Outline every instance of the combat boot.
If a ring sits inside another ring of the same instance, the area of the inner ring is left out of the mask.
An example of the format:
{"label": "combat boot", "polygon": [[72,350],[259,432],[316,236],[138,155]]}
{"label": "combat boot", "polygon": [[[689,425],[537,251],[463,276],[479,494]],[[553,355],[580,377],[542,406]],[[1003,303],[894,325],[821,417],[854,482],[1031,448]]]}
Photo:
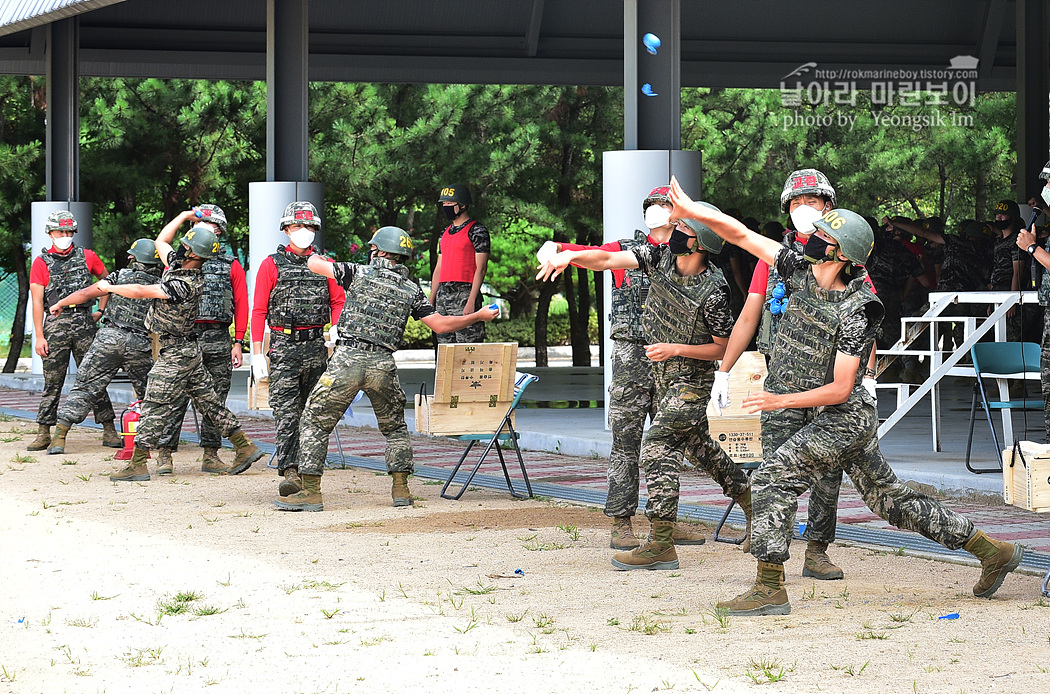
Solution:
{"label": "combat boot", "polygon": [[38,433],[36,439],[27,446],[27,451],[39,451],[47,449],[51,443],[50,426],[42,424],[38,424]]}
{"label": "combat boot", "polygon": [[640,546],[640,540],[634,535],[632,525],[631,516],[623,516],[621,517],[613,517],[610,544],[610,548],[618,550],[631,550]]}
{"label": "combat boot", "polygon": [[217,448],[205,448],[202,458],[202,464],[201,471],[209,474],[220,475],[231,474],[231,468],[224,463],[219,457]]}
{"label": "combat boot", "polygon": [[109,476],[110,481],[148,481],[150,478],[147,467],[146,462],[148,458],[148,451],[139,447],[135,447],[134,452],[127,466],[123,469]]}
{"label": "combat boot", "polygon": [[963,549],[972,554],[981,561],[982,573],[978,581],[973,588],[974,595],[978,597],[991,597],[1002,584],[1007,574],[1015,569],[1022,560],[1024,553],[1023,547],[1006,542],[992,539],[980,530],[976,530],[964,545]]}
{"label": "combat boot", "polygon": [[730,616],[786,615],[790,613],[791,607],[784,584],[784,564],[759,561],[756,582],[750,590],[731,600],[717,603],[716,607],[727,609]]}
{"label": "combat boot", "polygon": [[104,447],[117,448],[122,448],[123,446],[121,437],[117,431],[114,422],[110,421],[103,424],[103,435],[102,444]]}
{"label": "combat boot", "polygon": [[156,451],[158,455],[156,473],[158,476],[174,474],[174,469],[171,449],[161,448]]}
{"label": "combat boot", "polygon": [[672,537],[674,544],[678,546],[684,546],[688,545],[697,546],[705,544],[706,540],[703,534],[702,527],[696,524],[686,523],[677,523],[673,532]]}
{"label": "combat boot", "polygon": [[230,442],[234,444],[236,455],[232,465],[229,468],[227,474],[232,475],[239,474],[249,468],[252,463],[263,457],[263,453],[247,436],[242,429],[238,428],[229,437]]}
{"label": "combat boot", "polygon": [[54,436],[51,439],[50,446],[47,453],[53,455],[65,453],[66,440],[66,436],[72,425],[64,420],[59,420],[55,428]]}
{"label": "combat boot", "polygon": [[841,580],[844,576],[842,569],[834,564],[827,555],[828,543],[809,541],[807,546],[802,576],[822,580]]}
{"label": "combat boot", "polygon": [[279,496],[286,497],[295,494],[303,489],[302,481],[296,468],[292,467],[285,469],[282,475],[283,479],[279,486]]}
{"label": "combat boot", "polygon": [[619,570],[633,570],[637,569],[658,570],[674,570],[680,568],[674,542],[672,538],[675,525],[674,521],[658,520],[653,520],[651,532],[645,543],[633,550],[615,554],[611,560],[614,567]]}
{"label": "combat boot", "polygon": [[395,472],[390,474],[392,475],[392,489],[391,494],[394,507],[401,507],[414,505],[408,486],[408,477],[409,473],[403,472]]}
{"label": "combat boot", "polygon": [[738,497],[733,499],[741,509],[745,516],[745,536],[743,541],[740,546],[741,551],[745,553],[750,553],[751,539],[752,517],[751,490],[749,489]]}
{"label": "combat boot", "polygon": [[318,512],[323,510],[323,502],[320,487],[321,475],[301,475],[303,489],[287,497],[277,496],[273,501],[275,507],[280,510],[287,511],[307,511]]}

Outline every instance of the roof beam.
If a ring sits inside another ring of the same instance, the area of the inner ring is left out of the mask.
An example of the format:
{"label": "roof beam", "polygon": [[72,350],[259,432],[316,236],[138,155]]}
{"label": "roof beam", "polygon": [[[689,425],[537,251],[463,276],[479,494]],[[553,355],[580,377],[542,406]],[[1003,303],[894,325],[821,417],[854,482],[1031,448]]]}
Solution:
{"label": "roof beam", "polygon": [[977,49],[977,55],[979,59],[978,74],[980,78],[986,78],[991,76],[1005,14],[1005,0],[989,0],[982,23]]}
{"label": "roof beam", "polygon": [[527,56],[531,58],[535,57],[537,53],[542,22],[544,4],[544,0],[533,0],[531,15],[528,30],[526,36],[527,52]]}

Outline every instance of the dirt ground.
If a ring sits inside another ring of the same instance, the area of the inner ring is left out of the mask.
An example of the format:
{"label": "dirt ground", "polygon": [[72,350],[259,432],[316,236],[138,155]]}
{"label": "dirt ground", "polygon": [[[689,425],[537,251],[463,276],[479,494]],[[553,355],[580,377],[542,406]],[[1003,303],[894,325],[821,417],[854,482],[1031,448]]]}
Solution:
{"label": "dirt ground", "polygon": [[407,510],[390,507],[389,477],[362,470],[330,471],[323,477],[324,513],[281,513],[271,507],[277,477],[260,463],[236,478],[201,475],[195,447],[186,446],[176,456],[176,476],[139,483],[110,483],[105,475],[117,468],[97,431],[75,427],[65,456],[25,452],[36,425],[8,418],[0,422],[0,534],[3,550],[0,599],[0,692],[564,692],[739,691],[758,687],[772,692],[1037,692],[1050,690],[1050,602],[1040,598],[1038,577],[1012,574],[992,601],[971,597],[978,569],[861,548],[834,547],[831,555],[846,571],[846,580],[826,583],[801,578],[801,544],[787,567],[793,614],[782,617],[720,619],[712,605],[745,589],[754,577],[754,559],[723,543],[681,548],[679,572],[617,572],[611,569],[607,519],[597,509],[538,500],[520,502],[490,490],[470,490],[459,503],[442,500],[438,484],[413,477],[410,488],[423,499]]}

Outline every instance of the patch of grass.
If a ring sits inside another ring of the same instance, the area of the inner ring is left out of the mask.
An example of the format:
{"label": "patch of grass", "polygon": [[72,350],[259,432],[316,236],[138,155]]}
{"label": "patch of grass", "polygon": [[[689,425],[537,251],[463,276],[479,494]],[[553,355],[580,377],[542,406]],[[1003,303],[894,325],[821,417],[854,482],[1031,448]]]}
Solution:
{"label": "patch of grass", "polygon": [[167,596],[157,600],[157,608],[158,614],[172,616],[192,612],[189,603],[202,599],[203,596],[193,591],[178,592],[174,597]]}
{"label": "patch of grass", "polygon": [[192,612],[195,616],[209,616],[219,614],[226,612],[228,608],[220,608],[207,604],[193,607]]}
{"label": "patch of grass", "polygon": [[0,665],[0,674],[2,674],[2,680],[8,682],[14,682],[16,678],[17,674],[14,668],[8,670],[5,665]]}
{"label": "patch of grass", "polygon": [[325,609],[320,610],[326,619],[330,620],[339,613],[342,611],[337,608],[329,610]]}
{"label": "patch of grass", "polygon": [[729,629],[730,623],[729,609],[725,607],[717,607],[712,607],[712,608],[705,613],[713,618],[718,625],[720,629],[724,631]]}
{"label": "patch of grass", "polygon": [[120,595],[119,594],[112,596],[103,596],[96,591],[91,594],[91,599],[94,601],[101,601],[110,600]]}
{"label": "patch of grass", "polygon": [[874,632],[874,631],[870,629],[866,631],[858,633],[855,636],[857,640],[887,640],[890,636],[887,634]]}
{"label": "patch of grass", "polygon": [[531,551],[549,551],[565,549],[567,545],[553,542],[542,542],[535,536],[533,536],[522,545],[523,549]]}
{"label": "patch of grass", "polygon": [[546,629],[552,627],[555,621],[553,617],[545,613],[541,613],[538,615],[533,617],[534,626],[538,629]]}
{"label": "patch of grass", "polygon": [[889,616],[891,621],[901,623],[906,622],[910,622],[914,614],[914,613],[907,614],[901,613],[891,613]]}
{"label": "patch of grass", "polygon": [[1037,608],[1043,608],[1050,607],[1050,603],[1044,598],[1040,597],[1036,602],[1022,605],[1020,607],[1021,610],[1029,610]]}
{"label": "patch of grass", "polygon": [[617,626],[621,623],[620,622],[617,617],[610,617],[612,618],[607,618],[607,626]]}
{"label": "patch of grass", "polygon": [[580,532],[578,528],[575,524],[561,524],[556,527],[568,535],[573,542],[578,541],[580,537]]}
{"label": "patch of grass", "polygon": [[61,465],[66,466],[74,466],[78,464],[78,460],[68,459],[64,459],[61,464]]}
{"label": "patch of grass", "polygon": [[478,595],[486,595],[495,592],[498,588],[494,585],[487,585],[483,584],[479,576],[476,583],[476,587],[472,587],[464,586],[457,590],[456,594],[461,595],[465,594]]}
{"label": "patch of grass", "polygon": [[528,609],[527,609],[520,613],[507,613],[505,616],[508,622],[512,623],[516,623],[521,622],[528,612]]}
{"label": "patch of grass", "polygon": [[216,501],[211,503],[212,508],[213,507],[220,508],[225,506],[226,502],[221,499],[219,499]]}
{"label": "patch of grass", "polygon": [[345,585],[345,582],[336,583],[334,584],[327,581],[304,580],[301,587],[305,589],[310,589],[328,591],[333,591],[338,590],[341,586]]}
{"label": "patch of grass", "polygon": [[68,626],[90,628],[96,626],[98,622],[98,617],[79,617],[65,621]]}
{"label": "patch of grass", "polygon": [[37,459],[35,457],[28,455],[24,455],[20,453],[16,453],[13,457],[11,462],[18,463],[36,463]]}
{"label": "patch of grass", "polygon": [[6,443],[18,441],[22,441],[22,436],[8,436],[0,437],[0,443]]}
{"label": "patch of grass", "polygon": [[771,683],[781,681],[791,672],[795,671],[795,666],[785,666],[776,658],[772,659],[760,658],[759,659],[751,658],[747,664],[746,676],[755,684]]}
{"label": "patch of grass", "polygon": [[390,636],[384,635],[379,636],[367,639],[361,639],[359,644],[363,647],[373,646],[378,645],[384,642],[388,642],[393,640]]}
{"label": "patch of grass", "polygon": [[670,631],[670,626],[664,622],[656,619],[652,616],[643,613],[634,617],[631,624],[627,630],[641,633],[647,635],[654,635],[663,632]]}
{"label": "patch of grass", "polygon": [[441,485],[444,483],[439,480],[424,480],[422,483],[423,486],[430,486]]}
{"label": "patch of grass", "polygon": [[134,653],[128,653],[119,658],[130,667],[140,667],[163,663],[161,654],[165,647],[162,646],[154,648],[137,649]]}
{"label": "patch of grass", "polygon": [[858,667],[851,664],[842,666],[831,665],[831,669],[838,671],[841,671],[850,676],[859,676],[863,673],[870,663],[870,660]]}
{"label": "patch of grass", "polygon": [[76,478],[81,480],[82,481],[87,482],[91,480],[93,476],[93,473],[88,473],[87,475],[81,474],[76,475]]}
{"label": "patch of grass", "polygon": [[249,632],[245,632],[242,628],[238,634],[230,635],[229,638],[244,639],[251,639],[260,640],[266,637],[268,634],[256,634]]}

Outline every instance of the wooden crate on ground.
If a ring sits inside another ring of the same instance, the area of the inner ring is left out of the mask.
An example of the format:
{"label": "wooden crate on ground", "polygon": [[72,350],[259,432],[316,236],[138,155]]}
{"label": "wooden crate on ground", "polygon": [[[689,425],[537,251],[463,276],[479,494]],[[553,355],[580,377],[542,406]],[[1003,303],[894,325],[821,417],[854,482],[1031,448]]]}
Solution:
{"label": "wooden crate on ground", "polygon": [[1003,468],[1004,499],[1007,504],[1038,512],[1050,512],[1050,445],[1026,441],[1020,441],[1021,456],[1014,456],[1014,448],[1003,451]]}
{"label": "wooden crate on ground", "polygon": [[416,394],[415,399],[416,429],[420,432],[437,436],[494,433],[513,402],[517,351],[517,343],[438,344],[434,395]]}
{"label": "wooden crate on ground", "polygon": [[[249,367],[247,379],[248,408],[252,410],[273,410],[269,403],[269,379],[267,378],[256,381]],[[266,331],[263,341],[261,356],[266,359],[267,366],[269,367],[269,359],[267,355],[269,346],[269,331]],[[254,359],[258,358],[256,354],[251,354],[250,359]],[[245,361],[250,365],[250,360],[246,358]]]}
{"label": "wooden crate on ground", "polygon": [[742,406],[742,401],[748,394],[762,390],[767,373],[764,356],[758,351],[743,353],[730,372],[729,383],[730,405],[718,414],[713,404],[709,404],[707,411],[709,426],[712,437],[736,463],[762,461],[760,414],[748,414]]}

